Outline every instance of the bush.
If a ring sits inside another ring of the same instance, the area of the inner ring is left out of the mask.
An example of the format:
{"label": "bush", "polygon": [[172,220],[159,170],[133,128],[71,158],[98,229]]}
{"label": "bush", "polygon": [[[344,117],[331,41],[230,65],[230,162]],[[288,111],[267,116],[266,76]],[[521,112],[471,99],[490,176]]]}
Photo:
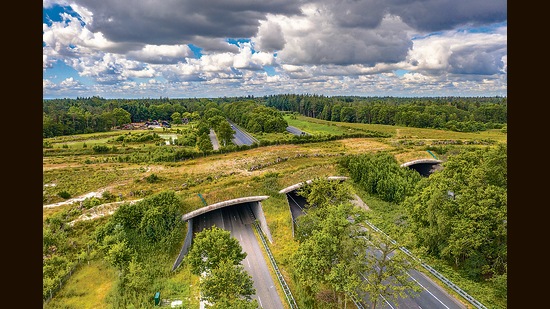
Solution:
{"label": "bush", "polygon": [[62,198],[65,199],[67,199],[71,197],[70,193],[69,193],[66,191],[60,191],[62,192],[58,192],[57,195]]}
{"label": "bush", "polygon": [[160,179],[160,178],[154,173],[144,179],[149,183],[155,183],[161,180]]}
{"label": "bush", "polygon": [[109,147],[104,145],[96,145],[92,147],[93,151],[97,153],[105,153],[109,151]]}

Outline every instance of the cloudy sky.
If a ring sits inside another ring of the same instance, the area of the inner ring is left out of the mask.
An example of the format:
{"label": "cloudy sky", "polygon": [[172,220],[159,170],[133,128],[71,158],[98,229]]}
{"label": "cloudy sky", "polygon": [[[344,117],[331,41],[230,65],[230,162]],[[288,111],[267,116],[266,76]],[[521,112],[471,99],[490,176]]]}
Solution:
{"label": "cloudy sky", "polygon": [[279,94],[283,93],[335,95],[388,96],[507,96],[507,0],[222,0],[43,0],[43,98],[69,98],[99,96],[106,98],[211,97]]}

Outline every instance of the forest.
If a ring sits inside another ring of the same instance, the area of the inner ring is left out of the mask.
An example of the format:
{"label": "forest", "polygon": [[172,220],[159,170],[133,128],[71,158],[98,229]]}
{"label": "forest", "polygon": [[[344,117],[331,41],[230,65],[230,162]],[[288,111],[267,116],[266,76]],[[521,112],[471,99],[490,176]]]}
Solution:
{"label": "forest", "polygon": [[107,131],[111,128],[125,124],[153,120],[178,121],[202,116],[212,107],[219,109],[224,117],[228,118],[252,132],[282,132],[286,127],[286,123],[275,110],[298,113],[305,116],[339,122],[397,125],[410,127],[443,129],[461,132],[470,132],[505,128],[507,123],[507,99],[499,97],[457,97],[415,98],[373,97],[331,97],[312,95],[292,95],[288,94],[259,97],[199,98],[171,99],[167,98],[151,99],[106,99],[99,97],[68,99],[55,99],[43,100],[43,137],[51,137],[55,136]]}

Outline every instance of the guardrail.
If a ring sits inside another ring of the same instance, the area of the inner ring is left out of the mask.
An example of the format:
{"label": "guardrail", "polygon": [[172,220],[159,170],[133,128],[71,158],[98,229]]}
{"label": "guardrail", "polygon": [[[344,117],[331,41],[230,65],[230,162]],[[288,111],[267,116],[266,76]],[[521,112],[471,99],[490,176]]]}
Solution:
{"label": "guardrail", "polygon": [[[461,296],[468,301],[475,307],[479,309],[488,309],[484,305],[468,294],[433,268],[427,264],[423,262],[418,258],[412,255],[410,251],[404,247],[400,246],[399,249],[406,254],[411,258],[416,261],[433,275],[436,277]],[[393,244],[397,244],[397,242],[391,238],[381,230],[379,229],[373,224],[365,220],[365,223],[370,227],[379,233],[380,233],[387,237]]]}
{"label": "guardrail", "polygon": [[299,309],[294,298],[292,295],[290,290],[284,278],[280,272],[275,260],[262,233],[261,229],[259,227],[257,222],[252,223],[260,236],[262,243],[265,249],[270,260],[272,266],[277,276],[277,278],[282,288],[291,309]]}

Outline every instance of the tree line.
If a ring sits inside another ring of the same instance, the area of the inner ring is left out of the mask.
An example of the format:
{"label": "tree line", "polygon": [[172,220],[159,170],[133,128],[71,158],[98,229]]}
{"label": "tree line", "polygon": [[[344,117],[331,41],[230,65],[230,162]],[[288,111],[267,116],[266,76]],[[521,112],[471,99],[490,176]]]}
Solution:
{"label": "tree line", "polygon": [[343,96],[330,97],[319,95],[306,95],[284,94],[263,97],[266,105],[282,111],[296,112],[305,116],[332,121],[406,126],[410,127],[444,129],[465,132],[472,132],[495,128],[499,129],[504,127],[507,122],[507,97],[414,97],[410,98],[394,97],[369,97]]}

